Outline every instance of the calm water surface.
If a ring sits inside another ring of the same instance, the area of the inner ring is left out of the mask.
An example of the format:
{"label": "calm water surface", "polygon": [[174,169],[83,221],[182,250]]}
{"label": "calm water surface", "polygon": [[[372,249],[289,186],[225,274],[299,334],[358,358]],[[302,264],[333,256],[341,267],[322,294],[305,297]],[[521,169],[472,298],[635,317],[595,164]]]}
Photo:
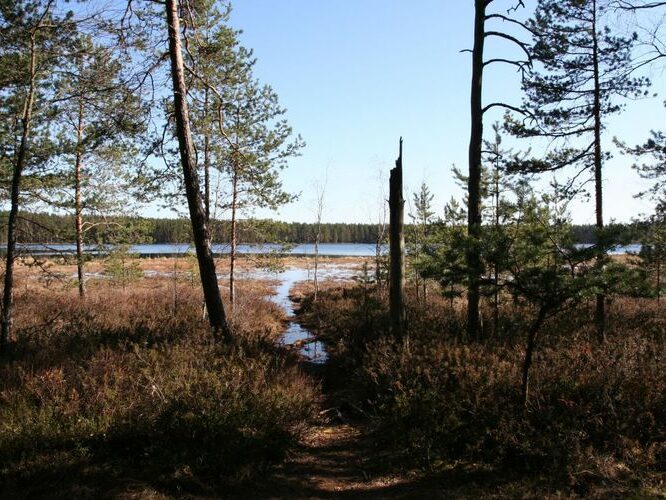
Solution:
{"label": "calm water surface", "polygon": [[284,309],[289,317],[289,323],[287,329],[282,338],[282,343],[286,345],[300,345],[300,353],[308,360],[315,363],[323,363],[327,360],[327,355],[323,345],[320,341],[314,339],[312,333],[304,328],[297,322],[293,319],[293,309],[294,303],[290,300],[289,295],[291,289],[295,283],[309,279],[308,272],[306,269],[298,268],[289,268],[277,277],[280,281],[276,288],[276,294],[271,296],[271,300]]}
{"label": "calm water surface", "polygon": [[[314,244],[305,244],[291,245],[287,247],[275,244],[258,244],[256,245],[238,245],[237,249],[238,253],[256,254],[277,253],[292,255],[314,255]],[[375,244],[359,243],[326,243],[319,245],[319,254],[323,256],[370,256],[375,255]],[[130,252],[144,256],[172,254],[183,254],[189,252],[194,252],[193,246],[188,244],[137,244],[130,246]],[[76,249],[75,244],[32,244],[22,243],[18,245],[21,250],[27,251],[35,254],[46,255],[62,253],[75,253]],[[213,253],[218,254],[229,254],[229,244],[213,244]],[[85,252],[93,253],[101,251],[99,246],[85,245]],[[7,245],[2,245],[0,248],[4,249]]]}
{"label": "calm water surface", "polygon": [[[319,245],[319,254],[323,256],[375,256],[375,245],[367,243],[325,243]],[[261,254],[274,252],[289,255],[314,255],[314,244],[301,244],[285,247],[275,244],[260,244],[255,245],[238,245],[238,254]],[[144,256],[171,255],[184,254],[188,252],[194,252],[193,246],[188,244],[138,244],[130,246],[130,252]],[[75,244],[31,244],[23,243],[18,245],[21,250],[41,255],[48,255],[62,253],[75,253]],[[619,246],[608,253],[612,254],[619,254],[638,253],[641,248],[641,244],[632,244],[624,246]],[[229,254],[229,244],[213,244],[213,250],[215,254]],[[100,251],[99,247],[87,245],[84,250],[89,253],[96,253]],[[4,249],[7,245],[1,245],[0,249]]]}

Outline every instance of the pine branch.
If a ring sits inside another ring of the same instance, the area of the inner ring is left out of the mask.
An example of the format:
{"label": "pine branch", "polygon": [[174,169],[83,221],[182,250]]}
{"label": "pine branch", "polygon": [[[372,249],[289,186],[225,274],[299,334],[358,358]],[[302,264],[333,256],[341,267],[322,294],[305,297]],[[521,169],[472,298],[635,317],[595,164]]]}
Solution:
{"label": "pine branch", "polygon": [[532,58],[531,54],[526,43],[522,42],[515,37],[511,35],[502,32],[494,31],[488,31],[484,33],[484,37],[488,37],[493,36],[501,38],[512,42],[520,48],[525,54],[529,62],[531,62]]}

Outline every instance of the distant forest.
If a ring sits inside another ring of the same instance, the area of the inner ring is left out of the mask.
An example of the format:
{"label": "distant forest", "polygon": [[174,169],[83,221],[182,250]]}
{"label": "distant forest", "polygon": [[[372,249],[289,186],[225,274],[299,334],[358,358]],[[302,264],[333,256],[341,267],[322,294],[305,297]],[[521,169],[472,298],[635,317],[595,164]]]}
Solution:
{"label": "distant forest", "polygon": [[[85,241],[89,243],[188,243],[192,241],[190,219],[127,217],[115,217],[111,218],[91,217],[87,226]],[[240,243],[284,242],[289,243],[310,243],[314,241],[316,223],[285,222],[266,219],[248,219],[239,221],[238,234]],[[74,239],[74,216],[37,213],[23,213],[19,222],[19,241],[34,243],[72,243]],[[333,223],[321,223],[321,243],[376,243],[379,228],[377,224]],[[230,222],[226,220],[214,220],[211,225],[212,240],[217,243],[228,243],[230,234]],[[573,234],[577,243],[596,243],[594,225],[573,225]],[[618,239],[628,242],[637,240],[635,225],[617,224],[618,231],[626,236]],[[7,212],[0,212],[0,223],[5,226],[7,218]],[[6,232],[0,232],[0,243],[6,244]],[[410,232],[409,224],[406,228],[406,234]]]}
{"label": "distant forest", "polygon": [[[128,217],[115,217],[111,218],[89,217],[84,240],[88,243],[188,243],[192,241],[191,222],[187,219]],[[313,241],[316,229],[316,224],[254,219],[238,220],[238,240],[242,243],[284,242],[289,243],[307,243]],[[35,243],[71,243],[75,241],[75,231],[74,216],[23,212],[19,224],[19,241]],[[374,224],[333,223],[321,225],[321,243],[371,243],[377,241],[378,225]],[[213,220],[210,227],[212,240],[217,243],[228,243],[230,234],[230,221]],[[7,220],[7,212],[0,212],[0,224],[5,225]],[[0,243],[6,244],[6,232],[1,232]]]}

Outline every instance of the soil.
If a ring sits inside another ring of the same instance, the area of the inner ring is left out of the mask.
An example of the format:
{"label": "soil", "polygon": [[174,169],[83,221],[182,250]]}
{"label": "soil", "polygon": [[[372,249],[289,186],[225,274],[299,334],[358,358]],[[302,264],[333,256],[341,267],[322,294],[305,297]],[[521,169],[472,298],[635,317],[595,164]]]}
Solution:
{"label": "soil", "polygon": [[[363,423],[348,416],[331,404],[330,396],[325,394],[318,403],[320,410],[316,423],[305,432],[300,445],[286,461],[271,471],[266,479],[255,486],[247,496],[255,498],[292,498],[315,499],[342,498],[383,498],[400,499],[423,498],[446,498],[437,481],[415,471],[397,474],[386,472],[392,469],[387,466],[391,460],[390,454],[379,449]],[[323,371],[321,366],[306,364],[303,368],[314,377],[319,377]]]}

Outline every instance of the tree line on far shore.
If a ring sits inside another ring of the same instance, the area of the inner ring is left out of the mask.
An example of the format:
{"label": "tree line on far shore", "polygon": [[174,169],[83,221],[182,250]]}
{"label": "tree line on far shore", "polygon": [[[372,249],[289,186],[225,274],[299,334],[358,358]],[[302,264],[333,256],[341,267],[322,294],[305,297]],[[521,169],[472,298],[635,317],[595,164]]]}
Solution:
{"label": "tree line on far shore", "polygon": [[[187,218],[152,218],[121,216],[112,218],[94,217],[90,221],[99,225],[90,230],[88,242],[93,244],[188,243],[192,241],[191,223]],[[288,222],[265,219],[245,219],[238,222],[239,241],[249,244],[272,242],[299,243],[313,243],[317,230],[317,223]],[[73,225],[73,216],[43,213],[24,213],[18,225],[24,242],[43,243],[70,243],[74,242]],[[321,223],[319,243],[358,243],[375,244],[382,236],[382,228],[375,223]],[[576,242],[583,244],[596,244],[596,237],[594,226],[589,224],[572,225],[572,233]],[[616,224],[617,233],[622,234],[623,243],[639,242],[643,231],[642,224],[635,224]],[[211,227],[212,242],[228,243],[231,223],[227,220],[214,221]],[[6,224],[7,212],[0,212],[0,224]],[[6,244],[6,232],[0,232],[0,244]],[[411,229],[414,224],[407,224],[406,231],[408,236],[413,233]]]}

